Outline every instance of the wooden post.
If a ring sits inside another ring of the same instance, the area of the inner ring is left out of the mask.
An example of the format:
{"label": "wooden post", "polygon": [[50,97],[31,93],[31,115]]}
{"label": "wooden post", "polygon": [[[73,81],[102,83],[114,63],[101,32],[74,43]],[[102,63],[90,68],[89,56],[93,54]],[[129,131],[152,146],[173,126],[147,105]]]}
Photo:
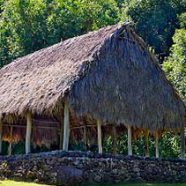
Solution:
{"label": "wooden post", "polygon": [[156,131],[155,136],[155,144],[156,154],[156,158],[159,158],[159,136],[158,131]]}
{"label": "wooden post", "polygon": [[116,155],[117,153],[117,133],[116,128],[113,124],[112,129],[112,133],[113,131],[112,136],[112,140],[113,138],[112,142],[113,140],[113,154]]}
{"label": "wooden post", "polygon": [[102,147],[102,134],[101,125],[101,121],[99,120],[97,120],[97,132],[98,136],[97,134],[98,140],[98,152],[101,153],[103,152]]}
{"label": "wooden post", "polygon": [[145,131],[145,156],[148,157],[149,157],[149,131],[147,128]]}
{"label": "wooden post", "polygon": [[85,146],[85,149],[87,149],[87,129],[86,124],[84,128],[83,138]]}
{"label": "wooden post", "polygon": [[2,130],[3,124],[2,119],[0,119],[0,154],[2,154]]}
{"label": "wooden post", "polygon": [[132,127],[128,125],[127,127],[128,131],[128,155],[132,155]]}
{"label": "wooden post", "polygon": [[12,141],[13,133],[13,127],[11,125],[10,130],[10,139],[8,149],[8,154],[9,156],[12,155],[12,143],[13,139]]}
{"label": "wooden post", "polygon": [[32,118],[31,113],[27,113],[26,118],[27,122],[26,131],[26,135],[25,150],[26,154],[30,153],[31,151],[31,138],[32,124]]}
{"label": "wooden post", "polygon": [[64,105],[64,124],[63,139],[63,149],[64,151],[68,151],[69,141],[70,131],[69,116],[69,108],[66,102]]}
{"label": "wooden post", "polygon": [[[58,140],[60,140],[59,144],[59,148],[60,150],[63,149],[63,123],[64,122],[60,121],[60,139]],[[61,120],[62,120],[62,119],[61,118]]]}
{"label": "wooden post", "polygon": [[180,132],[181,142],[181,158],[184,158],[185,156],[185,131],[183,127]]}

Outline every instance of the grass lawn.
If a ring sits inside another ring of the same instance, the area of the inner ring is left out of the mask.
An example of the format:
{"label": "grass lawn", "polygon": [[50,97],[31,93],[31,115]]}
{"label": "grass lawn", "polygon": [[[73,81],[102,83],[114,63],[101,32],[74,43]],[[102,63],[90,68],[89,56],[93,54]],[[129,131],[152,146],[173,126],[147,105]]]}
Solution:
{"label": "grass lawn", "polygon": [[[113,185],[115,184],[111,185],[113,184],[101,184],[103,185],[99,184],[101,185],[97,184],[93,185],[94,184],[88,186],[186,186],[186,182],[185,184],[164,184],[166,183],[160,184],[131,184],[125,183],[123,184],[119,184]],[[88,185],[84,185],[82,186],[86,186]]]}
{"label": "grass lawn", "polygon": [[[118,184],[114,185],[108,184],[101,184],[103,185],[96,184],[88,185],[89,186],[186,186],[186,184],[130,184],[127,183],[123,184]],[[38,184],[34,183],[20,182],[8,180],[4,180],[6,181],[0,181],[0,186],[48,186],[46,185]],[[87,185],[83,185],[86,186],[87,186]]]}
{"label": "grass lawn", "polygon": [[20,182],[8,180],[3,180],[5,181],[0,181],[0,186],[48,186],[46,185],[38,184],[34,183]]}

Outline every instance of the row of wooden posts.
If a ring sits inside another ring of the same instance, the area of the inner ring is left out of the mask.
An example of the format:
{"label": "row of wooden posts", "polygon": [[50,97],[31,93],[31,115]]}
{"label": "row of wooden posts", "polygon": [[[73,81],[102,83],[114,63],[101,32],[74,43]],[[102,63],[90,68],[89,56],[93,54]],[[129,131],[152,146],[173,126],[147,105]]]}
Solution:
{"label": "row of wooden posts", "polygon": [[[70,126],[69,113],[69,109],[67,104],[65,104],[64,107],[64,118],[63,125],[61,125],[61,130],[63,133],[61,131],[60,135],[60,149],[63,149],[64,151],[68,151],[69,142],[70,132]],[[28,113],[26,117],[27,124],[26,127],[26,131],[25,150],[26,154],[30,153],[31,151],[31,141],[32,121],[32,117],[30,113]],[[102,136],[101,121],[99,120],[97,120],[97,132],[98,148],[98,152],[101,153],[103,152],[102,143]],[[132,128],[131,126],[127,126],[128,134],[128,155],[132,155]],[[181,143],[181,150],[180,155],[181,153],[181,158],[184,158],[185,154],[185,135],[184,128],[180,131]],[[158,132],[156,132],[155,139],[155,150],[156,148],[155,154],[156,152],[156,157],[159,158],[159,144],[158,146],[159,141],[159,137]],[[149,141],[148,139],[149,133],[147,129],[145,133],[146,149],[146,156],[149,156]],[[114,136],[113,145],[113,152],[116,152],[116,129],[117,128],[113,127],[113,138]],[[2,128],[3,124],[1,120],[0,121],[0,153],[2,153]]]}

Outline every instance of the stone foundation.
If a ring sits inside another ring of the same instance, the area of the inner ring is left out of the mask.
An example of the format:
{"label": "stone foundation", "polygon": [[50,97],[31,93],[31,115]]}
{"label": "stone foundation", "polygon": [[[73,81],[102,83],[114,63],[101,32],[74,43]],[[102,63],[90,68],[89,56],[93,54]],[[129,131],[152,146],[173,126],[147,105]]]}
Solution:
{"label": "stone foundation", "polygon": [[13,156],[9,157],[0,157],[0,178],[3,179],[5,178],[12,179],[28,181],[32,181],[49,184],[58,185],[74,185],[81,183],[90,183],[94,182],[99,183],[107,183],[130,182],[186,182],[186,161],[177,159],[177,160],[167,160],[151,158],[122,156],[122,155],[115,156],[109,155],[102,155],[96,154],[89,152],[86,153],[82,152],[71,152],[56,151],[52,152],[26,155]]}

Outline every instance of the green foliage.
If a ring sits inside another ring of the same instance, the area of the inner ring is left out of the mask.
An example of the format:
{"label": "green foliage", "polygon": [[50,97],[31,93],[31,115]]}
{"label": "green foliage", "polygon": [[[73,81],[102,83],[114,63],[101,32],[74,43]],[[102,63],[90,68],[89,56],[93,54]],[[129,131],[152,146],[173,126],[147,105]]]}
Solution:
{"label": "green foliage", "polygon": [[117,141],[117,153],[122,154],[123,154],[127,155],[128,153],[128,140],[127,142],[128,139],[127,134],[122,134],[124,135],[119,135]]}
{"label": "green foliage", "polygon": [[[180,138],[179,134],[171,133],[172,132],[167,132],[162,135],[162,136],[159,141],[159,147],[160,157],[163,158],[178,158],[180,154]],[[139,156],[145,156],[145,138],[143,135],[137,139],[132,141],[133,154]],[[78,141],[71,143],[69,149],[75,151],[86,151],[88,150],[92,152],[98,152],[97,144],[90,144],[90,147],[86,147],[83,141],[82,139],[82,141]],[[127,155],[128,153],[128,141],[127,133],[118,136],[117,141],[117,153]],[[110,136],[105,136],[103,139],[103,152],[106,153],[112,153],[113,151],[113,144],[112,137]],[[58,145],[54,144],[49,148],[44,145],[40,146],[36,146],[32,144],[31,148],[33,153],[41,152],[45,152],[58,149]],[[24,141],[20,141],[20,142],[12,144],[12,154],[24,154],[25,152],[25,143]],[[155,155],[155,139],[153,136],[149,136],[149,147],[150,157],[154,157]],[[3,150],[2,154],[5,155],[8,153],[8,149],[9,143],[3,141]]]}
{"label": "green foliage", "polygon": [[160,157],[165,158],[169,157],[170,158],[178,158],[180,154],[180,136],[175,134],[175,133],[168,132],[164,134],[163,135],[161,139],[160,138],[159,145]]}
{"label": "green foliage", "polygon": [[86,33],[86,32],[97,29],[104,26],[114,24],[120,21],[132,20],[136,25],[136,30],[150,46],[154,48],[156,53],[162,56],[167,55],[172,42],[172,36],[178,24],[177,16],[184,10],[186,4],[185,0],[178,1],[178,0],[129,0],[106,0],[108,1],[100,0],[62,0],[0,0],[0,67],[8,63],[14,59],[40,49],[51,45],[65,39]]}
{"label": "green foliage", "polygon": [[105,1],[103,0],[98,1],[94,0],[95,1],[83,0],[63,0],[65,1],[56,0],[52,5],[52,13],[49,18],[49,37],[50,41],[49,41],[51,44],[51,41],[55,42],[75,36],[80,35],[89,31],[97,29],[104,26],[118,22],[119,18],[119,14],[117,6],[114,0]]}
{"label": "green foliage", "polygon": [[104,138],[103,143],[103,152],[108,153],[110,153],[114,150],[112,148],[113,144],[111,136]]}
{"label": "green foliage", "polygon": [[45,46],[45,38],[47,34],[45,24],[46,26],[45,17],[46,17],[45,12],[46,8],[46,4],[39,0],[8,0],[1,16],[0,29],[1,39],[2,41],[0,47],[0,63],[5,64],[13,59],[39,49]]}
{"label": "green foliage", "polygon": [[129,15],[136,25],[136,30],[148,44],[154,48],[156,53],[163,57],[164,56],[168,54],[169,48],[170,47],[172,43],[172,39],[171,39],[174,33],[175,29],[178,25],[178,21],[177,14],[179,14],[184,10],[185,6],[185,0],[177,1],[179,0],[143,0],[139,1],[137,0],[133,1],[129,5],[127,8],[127,14]]}
{"label": "green foliage", "polygon": [[7,1],[8,0],[0,0],[0,17],[3,10],[3,8],[5,4]]}
{"label": "green foliage", "polygon": [[78,150],[85,151],[86,151],[86,146],[84,142],[82,141],[78,142],[75,142],[71,144],[70,145],[69,149],[71,150],[80,151]]}
{"label": "green foliage", "polygon": [[163,65],[163,68],[166,73],[168,78],[175,86],[179,92],[181,96],[185,99],[186,99],[186,30],[184,29],[178,29],[180,30],[176,30],[176,32],[173,38],[174,43],[171,48],[171,53],[169,57],[166,60]]}
{"label": "green foliage", "polygon": [[[159,147],[160,157],[165,158],[178,158],[180,153],[180,137],[174,133],[169,132],[165,132],[160,139],[159,143]],[[133,154],[139,156],[145,156],[145,138],[146,137],[142,136],[137,139],[132,141]],[[117,153],[127,155],[128,153],[128,147],[127,134],[123,134],[123,135],[118,136],[117,143]],[[110,135],[109,137],[105,138],[103,142],[103,151],[106,153],[111,153],[112,151],[112,139]],[[155,139],[153,136],[149,136],[149,147],[150,157],[154,157],[155,155]]]}
{"label": "green foliage", "polygon": [[[1,16],[0,25],[0,37],[1,41],[0,46],[0,62],[1,66],[20,56],[22,56],[65,39],[85,33],[91,30],[94,30],[106,25],[115,24],[119,19],[119,13],[116,2],[113,0],[104,1],[104,0],[97,1],[81,0],[52,0],[7,0],[6,5],[3,9]],[[2,0],[0,2],[4,2]]]}
{"label": "green foliage", "polygon": [[8,151],[8,144],[10,143],[3,141],[2,144],[2,155],[6,155]]}
{"label": "green foliage", "polygon": [[180,26],[182,29],[186,29],[186,12],[183,13],[179,16]]}

